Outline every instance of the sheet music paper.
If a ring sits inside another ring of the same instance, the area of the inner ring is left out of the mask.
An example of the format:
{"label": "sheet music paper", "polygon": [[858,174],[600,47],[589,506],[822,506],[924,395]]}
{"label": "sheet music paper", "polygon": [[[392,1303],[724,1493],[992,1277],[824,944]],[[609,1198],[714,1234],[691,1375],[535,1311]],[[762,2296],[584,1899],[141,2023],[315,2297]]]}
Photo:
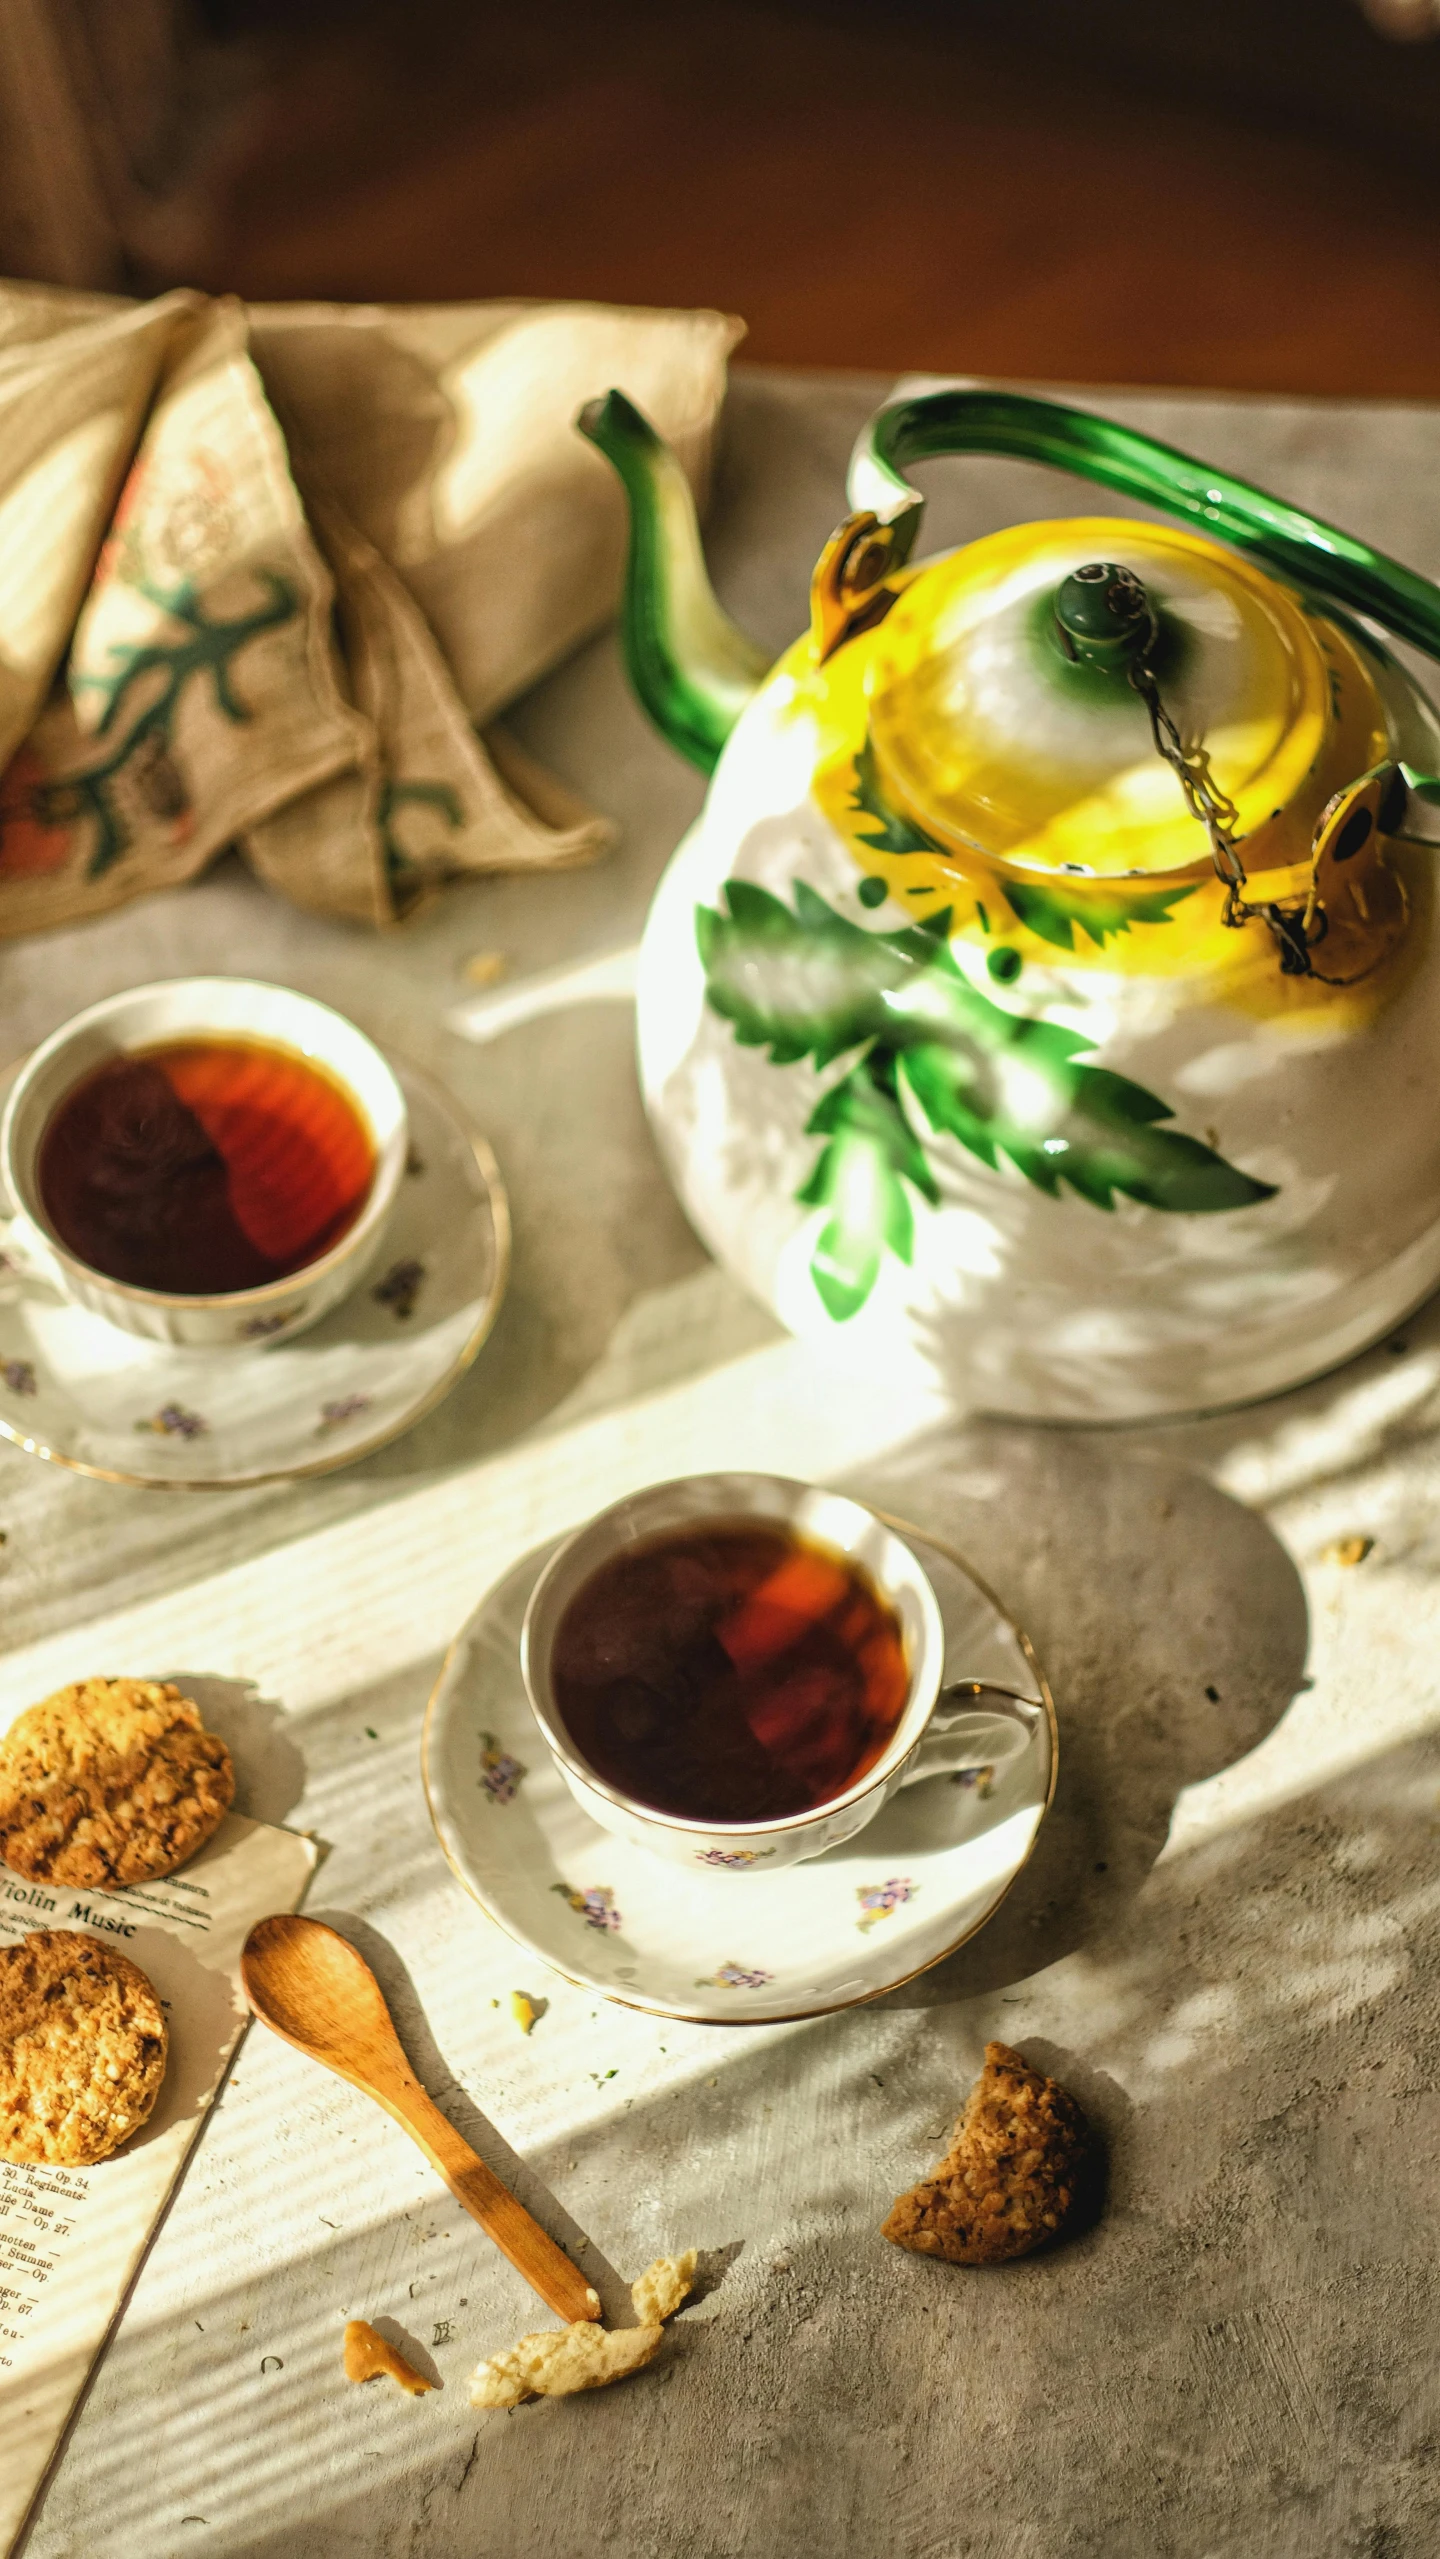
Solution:
{"label": "sheet music paper", "polygon": [[203,1849],[171,1878],[110,1892],[28,1882],[0,1866],[0,1946],[35,1928],[77,1929],[120,1949],[148,1975],[164,2007],[171,2035],[165,2080],[149,2122],[114,2157],[85,2168],[0,2162],[0,2553],[12,2550],[84,2384],[216,2093],[248,2018],[238,1975],[240,1952],[251,1926],[269,1913],[298,1907],[318,1855],[311,1840],[231,1813]]}

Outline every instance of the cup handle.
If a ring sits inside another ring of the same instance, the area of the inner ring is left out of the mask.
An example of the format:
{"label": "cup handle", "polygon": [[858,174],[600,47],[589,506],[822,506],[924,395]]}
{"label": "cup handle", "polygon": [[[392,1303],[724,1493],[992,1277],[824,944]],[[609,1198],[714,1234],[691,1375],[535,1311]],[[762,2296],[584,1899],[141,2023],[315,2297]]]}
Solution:
{"label": "cup handle", "polygon": [[939,1775],[984,1770],[997,1771],[1025,1750],[1044,1709],[1019,1693],[994,1682],[961,1679],[943,1687],[921,1741],[900,1782],[902,1787]]}

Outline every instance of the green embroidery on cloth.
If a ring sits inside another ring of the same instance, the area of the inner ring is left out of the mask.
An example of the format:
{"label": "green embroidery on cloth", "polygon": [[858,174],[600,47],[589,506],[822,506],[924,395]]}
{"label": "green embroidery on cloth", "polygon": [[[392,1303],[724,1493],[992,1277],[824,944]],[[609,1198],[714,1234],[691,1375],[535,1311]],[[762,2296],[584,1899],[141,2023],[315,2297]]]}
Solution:
{"label": "green embroidery on cloth", "polygon": [[187,635],[173,642],[112,647],[110,673],[74,675],[72,690],[98,692],[104,706],[94,734],[103,739],[112,733],[140,687],[160,679],[109,758],[79,771],[35,784],[30,792],[31,816],[43,828],[90,823],[95,828],[86,876],[100,878],[128,847],[132,835],[113,788],[122,775],[132,775],[155,808],[166,817],[180,818],[190,806],[185,782],[173,756],[175,716],[189,685],[208,677],[217,711],[235,725],[253,716],[234,688],[231,668],[238,653],[261,632],[287,624],[299,609],[299,599],[290,582],[271,569],[256,572],[270,599],[249,614],[212,621],[190,587],[165,595],[143,590]]}

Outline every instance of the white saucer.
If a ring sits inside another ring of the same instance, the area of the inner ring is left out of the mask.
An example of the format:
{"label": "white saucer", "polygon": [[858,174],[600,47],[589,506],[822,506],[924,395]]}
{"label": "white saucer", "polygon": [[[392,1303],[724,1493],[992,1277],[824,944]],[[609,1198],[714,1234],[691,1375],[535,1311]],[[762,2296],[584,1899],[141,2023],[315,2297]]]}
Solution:
{"label": "white saucer", "polygon": [[461,1883],[511,1939],[567,1978],[628,2006],[701,2023],[779,2022],[851,2007],[899,1985],[956,1949],[991,1916],[1026,1860],[1053,1793],[1059,1757],[1053,1702],[1028,1640],[958,1556],[899,1520],[891,1524],[919,1546],[946,1623],[945,1680],[990,1679],[1044,1706],[1026,1750],[987,1785],[939,1776],[902,1791],[846,1846],[770,1877],[749,1872],[690,1872],[631,1847],[592,1823],[569,1794],[534,1721],[520,1677],[517,1642],[530,1590],[553,1547],[527,1557],[486,1598],[453,1644],[427,1709],[421,1768],[439,1843]]}
{"label": "white saucer", "polygon": [[[218,1353],[147,1344],[69,1304],[43,1282],[0,1265],[0,1434],[29,1453],[109,1481],[152,1487],[219,1489],[320,1474],[349,1463],[394,1439],[436,1405],[475,1356],[498,1312],[508,1273],[509,1221],[504,1189],[490,1150],[468,1125],[452,1097],[415,1067],[391,1055],[410,1112],[411,1157],[394,1216],[374,1266],[347,1301],[295,1340]],[[17,1067],[0,1074],[0,1104]]]}

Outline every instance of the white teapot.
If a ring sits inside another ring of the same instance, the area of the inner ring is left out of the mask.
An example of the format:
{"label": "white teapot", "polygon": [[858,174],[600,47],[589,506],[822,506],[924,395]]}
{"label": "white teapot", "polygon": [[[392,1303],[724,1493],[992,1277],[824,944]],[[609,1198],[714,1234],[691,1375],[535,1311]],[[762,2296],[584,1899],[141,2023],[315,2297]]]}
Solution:
{"label": "white teapot", "polygon": [[[855,450],[847,516],[813,574],[811,628],[769,669],[711,594],[684,474],[639,413],[614,391],[579,421],[626,483],[632,531],[622,631],[632,682],[663,734],[714,776],[704,811],[660,882],[640,954],[639,1047],[645,1100],[680,1199],[709,1247],[796,1332],[820,1335],[871,1367],[918,1367],[957,1401],[1037,1416],[1120,1420],[1266,1395],[1343,1359],[1396,1321],[1440,1281],[1440,969],[1433,874],[1440,829],[1440,717],[1377,635],[1376,625],[1440,658],[1440,589],[1263,492],[1111,422],[1018,394],[956,389],[897,401],[877,412]],[[912,566],[922,503],[902,474],[918,458],[965,450],[1048,460],[1189,518],[1193,531],[1104,517],[1020,524]]]}

